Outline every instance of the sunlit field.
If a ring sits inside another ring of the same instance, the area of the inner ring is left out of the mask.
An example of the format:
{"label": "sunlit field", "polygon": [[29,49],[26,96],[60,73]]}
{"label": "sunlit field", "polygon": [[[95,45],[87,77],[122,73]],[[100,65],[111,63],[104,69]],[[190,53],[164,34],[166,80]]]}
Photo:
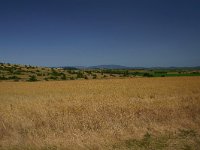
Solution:
{"label": "sunlit field", "polygon": [[176,150],[200,149],[200,77],[163,77],[158,78],[136,78],[118,79],[84,80],[37,82],[14,82],[4,81],[0,82],[0,149],[13,149],[17,150],[26,149],[42,149],[46,150],[67,149],[71,150],[76,149],[139,149],[158,150],[156,149]]}

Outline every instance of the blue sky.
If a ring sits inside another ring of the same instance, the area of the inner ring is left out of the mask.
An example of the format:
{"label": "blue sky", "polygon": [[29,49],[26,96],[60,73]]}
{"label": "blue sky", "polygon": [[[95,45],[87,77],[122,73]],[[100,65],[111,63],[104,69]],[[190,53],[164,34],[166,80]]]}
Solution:
{"label": "blue sky", "polygon": [[200,0],[0,0],[0,61],[5,62],[21,64],[27,64],[45,66],[78,66],[76,65],[86,66],[106,64],[114,64],[137,67],[138,66],[148,67],[155,66],[200,66]]}

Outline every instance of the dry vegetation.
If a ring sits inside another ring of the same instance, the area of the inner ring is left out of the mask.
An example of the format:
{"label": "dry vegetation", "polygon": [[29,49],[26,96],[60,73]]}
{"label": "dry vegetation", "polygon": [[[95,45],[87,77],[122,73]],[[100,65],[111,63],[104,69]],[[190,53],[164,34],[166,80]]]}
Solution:
{"label": "dry vegetation", "polygon": [[[31,82],[38,81],[55,81],[68,80],[97,79],[103,79],[120,78],[129,77],[126,75],[122,73],[127,71],[126,70],[122,70],[121,72],[117,70],[114,70],[115,74],[107,70],[102,71],[101,69],[87,69],[89,70],[82,69],[78,69],[73,67],[57,68],[44,67],[25,65],[0,63],[0,81],[6,81],[4,80],[17,82],[20,81],[27,81]],[[195,76],[200,76],[197,71],[197,75],[196,73]]]}
{"label": "dry vegetation", "polygon": [[200,149],[200,77],[170,77],[168,78],[137,78],[125,79],[93,80],[61,81],[37,82],[0,82],[0,149],[42,149],[46,150],[63,149],[133,149],[149,150],[160,149],[172,150],[171,149],[181,150]]}
{"label": "dry vegetation", "polygon": [[117,69],[108,69],[98,68],[94,69],[90,68],[84,68],[80,69],[73,67],[66,67],[56,68],[44,67],[25,65],[0,63],[0,81],[13,81],[17,82],[22,81],[34,82],[35,81],[54,81],[73,80],[94,79],[116,79],[142,77],[163,77],[194,76],[200,76],[200,69],[199,67],[181,68],[175,68],[169,69],[165,68],[161,69],[157,68],[157,69],[150,68],[142,69]]}

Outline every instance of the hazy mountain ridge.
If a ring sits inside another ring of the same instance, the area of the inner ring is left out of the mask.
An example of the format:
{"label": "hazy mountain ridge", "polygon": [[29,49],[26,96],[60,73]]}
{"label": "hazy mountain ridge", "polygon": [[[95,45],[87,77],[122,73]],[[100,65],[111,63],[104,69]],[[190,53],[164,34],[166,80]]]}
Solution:
{"label": "hazy mountain ridge", "polygon": [[177,67],[173,66],[169,67],[131,67],[119,65],[98,65],[94,66],[87,66],[89,67],[81,66],[72,66],[60,67],[63,68],[70,68],[85,69],[139,69],[152,70],[150,69],[159,70],[169,70],[184,69],[189,69],[189,70],[191,69],[200,70],[200,66],[188,67]]}
{"label": "hazy mountain ridge", "polygon": [[[48,68],[61,68],[69,70],[82,69],[136,69],[141,70],[139,69],[150,70],[170,70],[183,69],[187,69],[200,70],[200,66],[188,67],[178,67],[174,66],[166,67],[159,66],[155,67],[131,67],[120,65],[108,64],[110,65],[102,65],[86,66],[75,66],[71,65],[69,66],[65,65],[61,66],[47,67]],[[44,66],[31,65],[23,64],[10,64],[13,65],[25,66],[40,67],[46,67]],[[0,64],[9,64],[11,63],[0,62]]]}

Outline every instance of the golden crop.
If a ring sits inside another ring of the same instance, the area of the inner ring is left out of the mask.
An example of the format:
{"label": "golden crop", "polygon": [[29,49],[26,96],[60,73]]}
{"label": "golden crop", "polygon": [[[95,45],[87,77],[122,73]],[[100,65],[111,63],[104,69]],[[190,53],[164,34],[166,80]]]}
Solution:
{"label": "golden crop", "polygon": [[98,80],[57,81],[41,82],[0,82],[0,149],[81,149],[184,149],[189,148],[194,149],[200,147],[200,77],[170,77],[166,78],[140,78],[120,79]]}

